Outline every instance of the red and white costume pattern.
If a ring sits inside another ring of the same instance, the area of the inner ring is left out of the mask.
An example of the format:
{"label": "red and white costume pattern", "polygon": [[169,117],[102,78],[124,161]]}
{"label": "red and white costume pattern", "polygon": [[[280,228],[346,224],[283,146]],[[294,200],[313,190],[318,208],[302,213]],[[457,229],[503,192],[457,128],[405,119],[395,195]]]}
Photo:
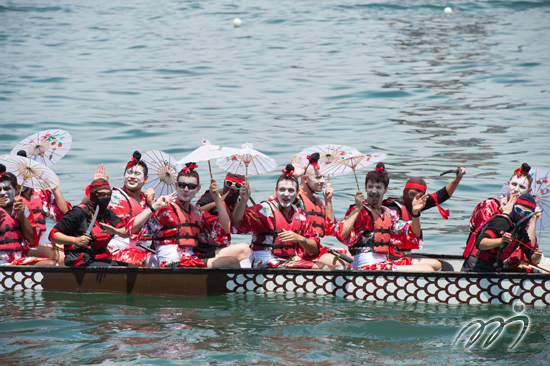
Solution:
{"label": "red and white costume pattern", "polygon": [[[423,242],[422,238],[418,238],[412,231],[411,222],[401,221],[396,212],[382,205],[382,214],[387,216],[391,222],[389,226],[389,244],[401,249],[421,249]],[[393,270],[395,265],[408,265],[412,264],[410,256],[397,261],[389,260],[386,254],[373,252],[372,247],[366,246],[355,248],[359,251],[354,256],[354,261],[351,265],[352,269],[377,270]],[[360,243],[363,238],[375,230],[371,216],[364,206],[359,213],[354,225],[349,235],[344,239],[342,239],[342,233],[345,219],[339,222],[335,230],[335,236],[344,244],[350,246]],[[348,210],[345,216],[347,218],[353,211],[355,207],[353,204]]]}
{"label": "red and white costume pattern", "polygon": [[[137,240],[141,240],[144,237],[152,237],[154,241],[153,245],[156,245],[157,257],[159,267],[205,267],[205,264],[199,259],[194,257],[193,248],[198,245],[198,229],[210,231],[212,237],[224,236],[228,235],[223,229],[219,221],[218,217],[205,212],[197,205],[189,205],[190,211],[186,212],[175,203],[157,211],[150,218],[137,235]],[[126,229],[130,235],[135,220],[135,216],[128,221]],[[182,228],[189,235],[183,241],[182,236]]]}
{"label": "red and white costume pattern", "polygon": [[315,263],[310,260],[302,260],[308,256],[299,243],[281,243],[276,234],[284,229],[285,230],[292,231],[308,239],[314,240],[319,248],[320,240],[311,223],[304,212],[293,205],[291,207],[291,214],[287,219],[281,212],[277,201],[265,202],[246,208],[240,224],[237,229],[238,233],[247,234],[252,234],[252,254],[254,257],[254,266],[259,266],[266,263],[268,267],[311,268]]}
{"label": "red and white costume pattern", "polygon": [[[52,246],[44,232],[46,231],[46,218],[50,217],[54,222],[58,222],[65,215],[58,206],[53,193],[49,190],[43,190],[33,189],[30,198],[28,202],[34,217],[35,226],[37,227],[38,241],[32,246],[34,247],[41,245],[52,247]],[[68,202],[66,201],[69,211],[73,206]]]}
{"label": "red and white costume pattern", "polygon": [[[150,246],[150,241],[144,240],[137,240],[138,235],[130,233],[128,238],[122,238],[118,236],[113,237],[109,243],[108,248],[110,254],[109,258],[115,260],[133,264],[143,266],[151,254],[137,245],[140,244],[146,246]],[[110,202],[108,208],[112,210],[121,220],[125,226],[130,218],[139,214],[147,207],[147,199],[143,192],[140,192],[140,202],[137,201],[129,195],[125,188],[120,189],[113,188]]]}

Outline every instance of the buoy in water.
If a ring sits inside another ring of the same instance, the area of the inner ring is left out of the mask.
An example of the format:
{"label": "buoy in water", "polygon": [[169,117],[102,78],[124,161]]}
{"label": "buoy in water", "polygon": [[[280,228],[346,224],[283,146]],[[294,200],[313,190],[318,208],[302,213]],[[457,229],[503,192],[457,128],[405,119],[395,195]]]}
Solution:
{"label": "buoy in water", "polygon": [[234,26],[235,28],[239,28],[241,26],[242,22],[240,18],[235,18],[233,21]]}
{"label": "buoy in water", "polygon": [[447,14],[451,14],[453,13],[453,9],[451,7],[447,7],[444,9],[444,13]]}

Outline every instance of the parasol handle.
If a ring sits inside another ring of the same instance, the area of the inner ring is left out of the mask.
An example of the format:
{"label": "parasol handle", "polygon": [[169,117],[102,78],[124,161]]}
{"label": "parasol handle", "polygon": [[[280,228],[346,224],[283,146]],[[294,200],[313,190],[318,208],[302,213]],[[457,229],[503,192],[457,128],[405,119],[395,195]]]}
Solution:
{"label": "parasol handle", "polygon": [[211,178],[212,179],[213,178],[211,168],[210,160],[208,160],[208,165]]}
{"label": "parasol handle", "polygon": [[550,273],[550,269],[547,268],[543,266],[537,264],[537,265],[534,264],[529,262],[528,265],[539,269],[545,272]]}
{"label": "parasol handle", "polygon": [[248,163],[245,163],[246,173],[245,178],[245,182],[247,182],[248,170]]}
{"label": "parasol handle", "polygon": [[18,196],[22,197],[21,196],[22,190],[24,186],[25,182],[26,184],[26,178],[21,185],[20,188],[20,190]]}
{"label": "parasol handle", "polygon": [[159,181],[152,187],[154,191],[157,187],[161,182],[160,178]]}
{"label": "parasol handle", "polygon": [[358,190],[359,192],[360,190],[357,178],[356,173],[354,168],[352,168],[352,170],[354,174]]}

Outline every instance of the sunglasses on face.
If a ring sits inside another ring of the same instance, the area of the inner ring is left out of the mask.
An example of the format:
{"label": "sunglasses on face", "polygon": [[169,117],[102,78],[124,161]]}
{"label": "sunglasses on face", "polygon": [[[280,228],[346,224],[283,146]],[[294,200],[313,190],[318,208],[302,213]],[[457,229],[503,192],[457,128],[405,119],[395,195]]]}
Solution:
{"label": "sunglasses on face", "polygon": [[193,190],[197,188],[198,184],[190,184],[182,182],[178,182],[178,186],[182,189],[185,189],[186,187],[190,190]]}
{"label": "sunglasses on face", "polygon": [[235,186],[236,189],[240,189],[242,186],[242,184],[237,182],[227,181],[226,179],[225,184],[228,188],[232,188],[230,187]]}
{"label": "sunglasses on face", "polygon": [[112,192],[110,191],[108,192],[97,192],[95,193],[97,197],[101,197],[108,196],[110,197],[112,194]]}
{"label": "sunglasses on face", "polygon": [[532,211],[522,209],[521,207],[517,206],[515,206],[514,209],[515,212],[524,216],[530,214],[531,212]]}

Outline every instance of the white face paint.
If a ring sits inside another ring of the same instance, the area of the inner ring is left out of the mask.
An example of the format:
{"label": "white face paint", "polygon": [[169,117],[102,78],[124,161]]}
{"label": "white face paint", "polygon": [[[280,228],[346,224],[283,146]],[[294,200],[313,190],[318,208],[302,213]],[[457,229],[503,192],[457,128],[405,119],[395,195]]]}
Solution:
{"label": "white face paint", "polygon": [[15,189],[14,189],[9,181],[4,181],[0,182],[0,197],[4,200],[6,205],[8,206],[14,203],[15,193],[16,195]]}
{"label": "white face paint", "polygon": [[515,194],[520,195],[531,192],[528,179],[524,176],[520,176],[519,178],[515,175],[508,181],[507,188],[507,196],[509,199],[512,194]]}
{"label": "white face paint", "polygon": [[195,187],[197,188],[191,189],[187,186],[184,188],[180,188],[179,185],[176,188],[177,195],[180,200],[184,202],[187,202],[192,200],[200,189],[200,185],[197,184],[197,179],[194,177],[180,177],[178,180],[178,184],[181,183],[198,185]]}
{"label": "white face paint", "polygon": [[134,166],[126,170],[124,177],[124,186],[128,189],[133,191],[137,190],[141,190],[146,181],[146,177],[144,176],[144,172],[143,167],[138,165],[134,165]]}
{"label": "white face paint", "polygon": [[307,182],[306,182],[309,187],[309,189],[315,192],[321,192],[325,183],[325,180],[323,175],[317,170],[315,170],[313,166],[309,166],[307,170],[307,174],[304,176],[307,178]]}
{"label": "white face paint", "polygon": [[288,180],[281,180],[278,185],[276,195],[277,193],[277,199],[279,203],[282,207],[286,208],[292,205],[296,198],[298,193],[296,183],[292,181]]}
{"label": "white face paint", "polygon": [[382,201],[383,197],[387,190],[382,183],[374,183],[369,180],[366,186],[367,197],[367,201],[371,206],[376,207],[381,206]]}

